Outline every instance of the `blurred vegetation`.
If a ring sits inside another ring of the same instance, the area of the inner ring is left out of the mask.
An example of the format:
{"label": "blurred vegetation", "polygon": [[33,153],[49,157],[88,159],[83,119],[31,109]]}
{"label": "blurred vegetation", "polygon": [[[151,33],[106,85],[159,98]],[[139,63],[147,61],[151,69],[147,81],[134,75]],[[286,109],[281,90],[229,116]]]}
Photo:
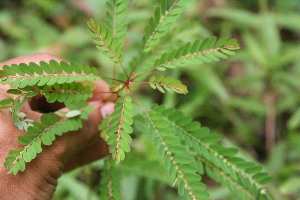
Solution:
{"label": "blurred vegetation", "polygon": [[[174,27],[175,36],[171,33],[165,40],[164,45],[174,47],[186,42],[212,35],[234,37],[238,38],[242,47],[240,51],[228,61],[215,64],[187,67],[173,75],[181,78],[189,87],[190,92],[186,97],[168,94],[163,97],[157,92],[154,99],[152,91],[141,88],[142,100],[145,104],[156,102],[175,107],[192,116],[217,133],[226,135],[227,140],[223,141],[224,145],[237,146],[243,150],[241,154],[258,160],[275,179],[269,187],[276,199],[281,200],[290,199],[295,200],[300,199],[300,53],[300,0],[251,0],[243,1],[221,0],[191,1],[187,11]],[[42,52],[50,53],[65,59],[88,63],[98,67],[102,73],[112,74],[111,63],[92,46],[86,23],[90,16],[100,21],[105,15],[105,0],[0,0],[0,61],[21,55]],[[166,176],[147,137],[141,134],[134,141],[135,157],[129,156],[119,168],[127,173],[122,173],[122,192],[125,200],[174,200],[178,199],[176,190],[171,187],[173,183],[168,183]],[[88,166],[71,172],[60,178],[55,200],[97,199],[102,160]],[[146,0],[131,0],[128,19],[130,23],[125,47],[127,52],[125,61],[129,62],[135,55],[131,52],[138,48],[137,44],[141,39],[145,23],[151,15],[156,1]],[[208,178],[204,180],[208,183],[212,199],[234,199],[226,189]],[[142,132],[143,128],[137,122],[136,129]],[[151,169],[145,159],[151,160]]]}

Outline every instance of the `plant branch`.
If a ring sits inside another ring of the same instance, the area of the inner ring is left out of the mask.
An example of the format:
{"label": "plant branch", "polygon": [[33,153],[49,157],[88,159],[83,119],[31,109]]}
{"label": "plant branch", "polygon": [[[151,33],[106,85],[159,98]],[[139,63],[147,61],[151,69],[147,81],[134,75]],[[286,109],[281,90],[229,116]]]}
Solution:
{"label": "plant branch", "polygon": [[226,49],[233,48],[233,46],[225,46],[227,47],[223,47],[215,48],[207,50],[194,53],[183,56],[180,57],[167,62],[163,63],[152,68],[146,71],[141,74],[136,75],[132,80],[136,80],[135,79],[140,77],[156,69],[164,66],[167,65],[171,64],[178,61],[183,60],[200,55],[202,54],[209,53],[222,50],[222,49]]}
{"label": "plant branch", "polygon": [[91,24],[91,28],[93,29],[94,33],[96,33],[97,36],[100,40],[104,46],[116,60],[121,67],[125,74],[128,79],[129,77],[123,65],[122,64],[122,63],[118,57],[117,57],[115,53],[106,42],[105,40],[98,31],[94,24]]}

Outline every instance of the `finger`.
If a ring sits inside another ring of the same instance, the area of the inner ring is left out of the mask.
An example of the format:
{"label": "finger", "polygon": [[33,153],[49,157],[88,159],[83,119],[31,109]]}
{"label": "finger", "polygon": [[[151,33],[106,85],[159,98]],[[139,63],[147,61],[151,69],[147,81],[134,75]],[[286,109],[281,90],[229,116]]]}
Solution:
{"label": "finger", "polygon": [[[18,57],[2,62],[0,62],[0,70],[5,65],[19,64],[22,63],[28,64],[31,62],[38,63],[41,61],[49,62],[51,60],[55,60],[59,62],[63,60],[51,54],[43,53],[35,53],[37,54],[32,54]],[[30,109],[33,107],[39,105],[39,98],[37,98],[38,100],[31,103],[31,101],[35,98],[29,98],[28,101],[29,104],[25,104],[24,107],[25,110],[38,110],[38,108]],[[1,99],[4,98],[14,97],[14,95],[7,95],[6,92],[11,87],[8,85],[0,85],[0,91],[5,91],[5,96],[0,96]]]}
{"label": "finger", "polygon": [[98,136],[99,139],[94,143],[86,148],[80,151],[76,154],[72,156],[66,164],[63,170],[65,172],[67,172],[76,168],[90,163],[106,156],[109,155],[108,146],[106,142]]}
{"label": "finger", "polygon": [[54,112],[65,107],[64,103],[59,102],[57,101],[53,103],[48,103],[45,97],[45,96],[39,94],[39,95],[33,97],[28,99],[29,104],[32,110],[34,111],[38,111],[44,113]]}
{"label": "finger", "polygon": [[[34,97],[29,99],[29,103],[31,106],[32,110],[37,111],[46,112],[54,112],[66,106],[64,104],[59,102],[49,103],[46,100],[45,96],[41,95],[38,95]],[[94,101],[105,102],[110,101],[114,101],[114,98],[112,98],[108,99],[107,97],[112,94],[107,93],[108,89],[108,85],[105,81],[101,80],[97,81],[93,81],[96,85],[95,90],[92,91],[93,95],[92,97],[87,100],[91,102]]]}
{"label": "finger", "polygon": [[[77,167],[87,164],[104,157],[108,155],[109,155],[107,143],[102,139],[100,138],[99,133],[99,131],[96,140],[97,141],[93,143],[76,154],[70,158],[66,165],[64,169],[64,173],[65,172],[69,171]],[[102,118],[104,118],[107,114],[111,114],[112,113],[114,109],[113,108],[114,104],[112,103],[108,103],[101,107],[100,112]]]}
{"label": "finger", "polygon": [[33,54],[22,56],[21,56],[11,59],[8,60],[3,62],[0,62],[0,68],[3,69],[1,68],[5,65],[19,64],[22,63],[29,64],[31,62],[39,63],[41,61],[49,62],[51,60],[62,61],[62,59],[55,56],[51,54],[43,53],[35,53],[37,54]]}
{"label": "finger", "polygon": [[[91,102],[90,104],[94,106],[94,111],[89,114],[89,119],[83,122],[83,128],[76,132],[67,133],[62,136],[55,141],[56,145],[61,147],[63,151],[60,153],[63,154],[65,167],[69,170],[86,163],[93,161],[102,157],[108,154],[107,146],[104,141],[100,138],[99,134],[98,126],[105,115],[113,112],[114,108],[114,103],[108,103],[104,104],[100,102]],[[65,111],[67,109],[61,109]]]}

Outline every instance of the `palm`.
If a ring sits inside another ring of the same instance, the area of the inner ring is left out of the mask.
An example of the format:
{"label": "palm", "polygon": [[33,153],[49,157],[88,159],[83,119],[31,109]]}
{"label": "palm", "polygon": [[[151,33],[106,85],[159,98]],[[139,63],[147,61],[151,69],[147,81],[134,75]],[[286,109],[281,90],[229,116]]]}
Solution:
{"label": "palm", "polygon": [[[80,131],[70,133],[63,136],[56,140],[54,144],[55,148],[48,148],[47,146],[43,148],[43,153],[30,162],[27,171],[15,176],[7,175],[7,169],[4,168],[4,162],[8,152],[12,149],[17,149],[23,146],[18,143],[18,137],[27,133],[18,129],[11,120],[12,116],[11,112],[7,109],[0,110],[0,139],[1,143],[0,160],[0,180],[2,181],[0,185],[0,191],[6,193],[4,197],[9,197],[12,199],[35,199],[37,196],[41,199],[51,199],[57,183],[57,179],[63,171],[67,171],[79,166],[85,164],[102,157],[108,154],[107,147],[103,140],[99,140],[98,136],[97,126],[100,122],[102,118],[99,112],[100,108],[105,108],[108,113],[112,111],[113,106],[106,104],[105,99],[108,97],[104,94],[98,93],[89,99],[91,104],[96,108],[90,115],[90,119],[84,122],[83,127]],[[29,98],[20,111],[26,113],[28,118],[39,121],[42,113],[38,112],[41,107],[43,100],[39,97]],[[29,55],[31,56],[20,57],[0,64],[0,66],[22,63],[37,62],[41,60],[47,61],[51,59],[55,59],[59,61],[59,59],[50,55],[41,54]],[[18,96],[5,92],[11,87],[8,85],[0,85],[0,99],[15,98]],[[95,82],[96,86],[95,91],[108,90],[107,85],[104,81]],[[50,108],[48,103],[43,109],[62,110],[66,110],[62,106],[57,104]],[[88,153],[89,157],[86,156]]]}

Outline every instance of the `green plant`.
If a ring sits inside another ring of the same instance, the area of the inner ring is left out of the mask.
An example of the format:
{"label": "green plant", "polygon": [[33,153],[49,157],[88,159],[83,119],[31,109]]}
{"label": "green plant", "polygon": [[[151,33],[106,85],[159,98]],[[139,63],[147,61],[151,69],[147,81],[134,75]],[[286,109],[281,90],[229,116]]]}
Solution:
{"label": "green plant", "polygon": [[[225,24],[224,31],[228,33],[234,32],[239,35],[244,46],[233,59],[239,64],[235,66],[242,70],[242,74],[231,77],[228,83],[233,94],[226,111],[228,118],[231,114],[231,123],[235,125],[230,131],[238,133],[242,130],[250,131],[245,138],[245,143],[251,142],[261,144],[256,147],[260,152],[264,152],[263,156],[266,161],[266,168],[273,178],[275,195],[279,199],[299,199],[299,184],[291,184],[299,177],[298,173],[299,169],[294,169],[295,163],[299,163],[299,149],[294,147],[299,133],[299,96],[295,95],[299,89],[299,57],[297,52],[299,52],[299,32],[300,22],[299,7],[295,6],[292,2],[278,1],[273,1],[278,4],[273,4],[268,1],[262,1],[257,3],[257,12],[251,11],[244,8],[231,8],[234,6],[229,6],[226,8],[215,8],[210,10],[210,17],[219,18],[218,25]],[[237,109],[242,113],[243,119],[252,119],[245,121],[233,116]],[[287,12],[286,7],[278,5],[280,4],[290,6],[289,12]],[[257,135],[263,136],[264,140],[257,140]]]}
{"label": "green plant", "polygon": [[[0,84],[10,84],[9,94],[17,95],[17,97],[0,100],[1,109],[10,109],[12,113],[14,124],[21,129],[27,130],[28,134],[19,137],[19,142],[25,148],[10,151],[5,163],[5,167],[9,168],[9,172],[14,174],[25,170],[25,163],[29,162],[42,152],[42,145],[51,145],[57,136],[81,128],[83,120],[87,119],[87,113],[93,109],[86,101],[91,95],[93,87],[92,81],[102,78],[112,81],[109,92],[117,94],[119,98],[116,104],[114,113],[106,117],[98,128],[101,132],[101,137],[110,145],[109,150],[115,162],[109,159],[105,162],[102,175],[101,190],[103,199],[121,199],[118,184],[116,164],[125,159],[126,153],[131,152],[131,145],[135,112],[133,102],[140,107],[142,114],[138,115],[157,152],[161,158],[174,186],[178,187],[178,194],[185,199],[209,199],[205,184],[201,183],[202,175],[206,174],[230,189],[237,195],[244,199],[273,199],[263,185],[270,181],[270,177],[262,171],[262,167],[236,156],[238,149],[225,147],[218,144],[220,136],[216,134],[212,134],[198,122],[193,122],[192,118],[172,108],[154,105],[149,109],[142,105],[135,91],[138,85],[146,84],[162,93],[168,92],[184,94],[188,93],[187,87],[180,81],[163,75],[152,75],[147,81],[143,81],[145,76],[156,71],[164,71],[192,64],[200,64],[219,61],[233,54],[240,47],[235,39],[229,40],[224,37],[218,40],[214,37],[207,38],[201,41],[189,42],[174,50],[164,53],[156,58],[150,57],[151,50],[158,45],[161,39],[166,36],[171,26],[184,11],[188,0],[162,0],[161,5],[155,11],[154,17],[149,20],[149,25],[145,27],[145,32],[137,58],[132,61],[130,66],[124,66],[122,48],[124,44],[124,38],[127,27],[122,18],[126,15],[128,0],[114,0],[107,3],[108,11],[106,25],[102,25],[92,19],[88,21],[88,25],[97,48],[114,62],[123,72],[119,78],[99,76],[97,69],[84,64],[51,61],[48,63],[42,62],[38,64],[33,63],[8,66],[4,66],[0,73]],[[59,102],[64,102],[70,111],[66,113],[58,113],[66,117],[60,117],[57,113],[43,114],[40,123],[26,119],[26,114],[19,111],[28,99],[39,94],[44,95],[48,103]]]}

